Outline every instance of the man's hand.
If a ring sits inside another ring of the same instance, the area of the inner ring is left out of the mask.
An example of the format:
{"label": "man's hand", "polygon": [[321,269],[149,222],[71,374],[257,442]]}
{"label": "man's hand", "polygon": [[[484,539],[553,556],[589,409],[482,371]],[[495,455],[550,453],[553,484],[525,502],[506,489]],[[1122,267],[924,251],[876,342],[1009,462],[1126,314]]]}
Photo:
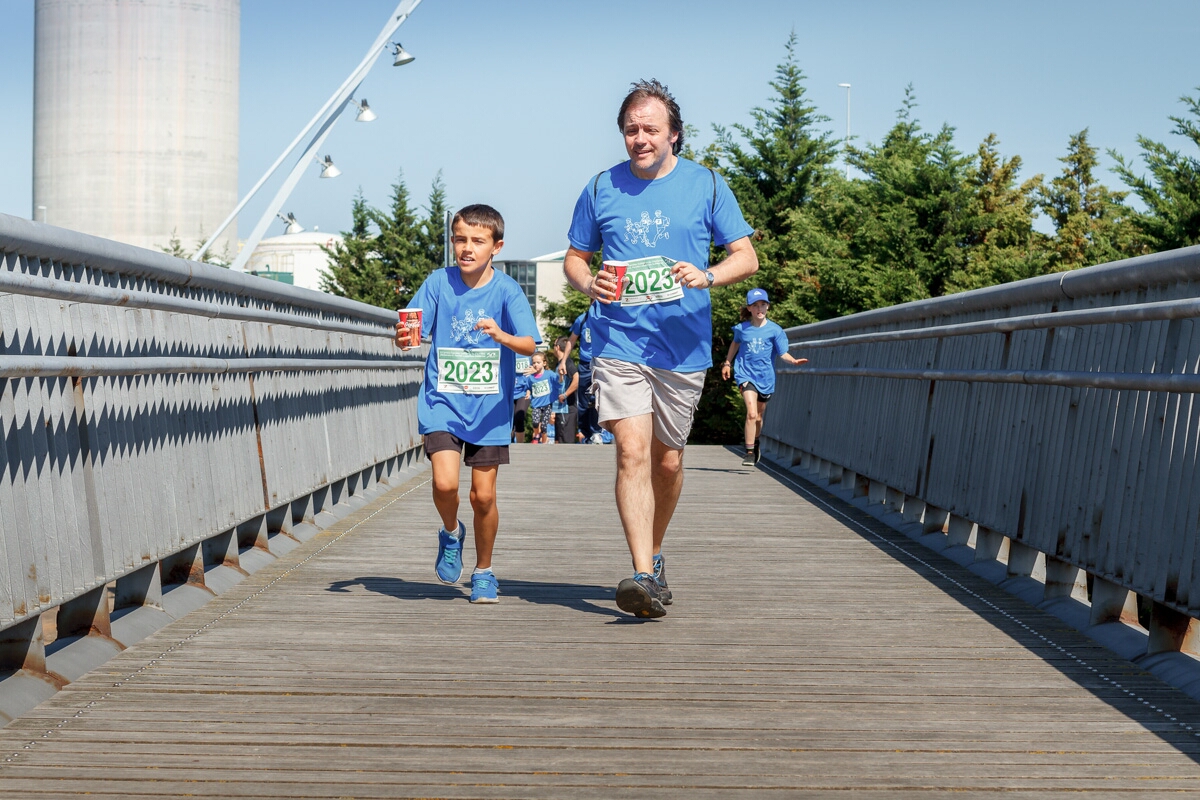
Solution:
{"label": "man's hand", "polygon": [[690,288],[708,288],[708,281],[703,270],[688,262],[679,261],[672,267],[671,272],[673,277],[679,285]]}
{"label": "man's hand", "polygon": [[729,380],[731,376],[731,368],[729,363],[723,363],[721,371],[721,375],[723,380]]}
{"label": "man's hand", "polygon": [[618,286],[616,274],[602,269],[593,276],[586,294],[604,304],[610,304],[615,297]]}

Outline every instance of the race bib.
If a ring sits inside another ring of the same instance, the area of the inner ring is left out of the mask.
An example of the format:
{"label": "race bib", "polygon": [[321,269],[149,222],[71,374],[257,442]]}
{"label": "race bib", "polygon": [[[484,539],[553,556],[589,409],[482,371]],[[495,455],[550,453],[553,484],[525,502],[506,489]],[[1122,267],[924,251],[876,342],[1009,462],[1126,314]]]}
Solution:
{"label": "race bib", "polygon": [[542,397],[547,396],[550,392],[550,381],[546,380],[542,380],[538,381],[534,381],[531,387],[531,395],[534,397]]}
{"label": "race bib", "polygon": [[523,373],[531,368],[531,357],[527,356],[517,356],[515,362],[515,371],[519,374]]}
{"label": "race bib", "polygon": [[681,299],[683,295],[683,287],[677,283],[671,273],[671,269],[677,262],[659,255],[627,261],[627,270],[620,303],[624,306],[631,306],[662,303]]}
{"label": "race bib", "polygon": [[443,393],[480,395],[499,394],[500,348],[485,348],[467,349],[439,347],[437,351],[438,367],[438,391]]}

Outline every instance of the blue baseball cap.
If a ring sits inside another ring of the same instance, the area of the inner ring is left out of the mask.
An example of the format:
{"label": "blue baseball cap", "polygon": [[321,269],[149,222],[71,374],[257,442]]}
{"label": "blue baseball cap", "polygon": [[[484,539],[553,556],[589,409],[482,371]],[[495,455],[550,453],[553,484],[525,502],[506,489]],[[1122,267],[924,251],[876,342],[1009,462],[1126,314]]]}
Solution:
{"label": "blue baseball cap", "polygon": [[758,301],[770,302],[766,290],[759,288],[754,288],[749,291],[746,296],[746,305],[750,305]]}

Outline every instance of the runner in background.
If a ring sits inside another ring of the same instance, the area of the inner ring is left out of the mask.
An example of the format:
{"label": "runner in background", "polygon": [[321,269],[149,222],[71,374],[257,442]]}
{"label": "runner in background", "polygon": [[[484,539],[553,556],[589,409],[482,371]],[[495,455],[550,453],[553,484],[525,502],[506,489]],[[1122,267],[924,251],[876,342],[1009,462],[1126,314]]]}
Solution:
{"label": "runner in background", "polygon": [[513,429],[511,438],[514,443],[524,443],[527,414],[530,404],[530,385],[527,377],[533,371],[531,356],[517,356],[515,366],[515,378],[512,395],[514,402]]}
{"label": "runner in background", "polygon": [[[584,312],[577,317],[571,327],[567,350],[569,354],[577,342],[579,344],[577,404],[578,424],[584,443],[604,444],[602,430],[598,424],[595,400],[592,387],[592,322],[594,311],[598,305],[594,300]],[[564,374],[565,366],[560,362],[558,370],[561,378]]]}
{"label": "runner in background", "polygon": [[557,360],[558,388],[557,403],[555,407],[556,418],[555,423],[555,442],[562,444],[576,444],[578,413],[577,408],[578,382],[578,369],[570,357],[571,347],[568,337],[559,337],[555,344],[555,353]]}
{"label": "runner in background", "polygon": [[733,327],[733,339],[722,367],[722,379],[728,380],[732,374],[745,402],[746,413],[744,432],[746,451],[742,464],[751,467],[761,459],[760,437],[767,404],[775,389],[775,375],[774,362],[777,357],[793,365],[806,363],[808,359],[795,359],[788,351],[787,335],[780,326],[767,318],[769,301],[766,291],[756,287],[747,293],[746,304],[741,311],[741,321]]}

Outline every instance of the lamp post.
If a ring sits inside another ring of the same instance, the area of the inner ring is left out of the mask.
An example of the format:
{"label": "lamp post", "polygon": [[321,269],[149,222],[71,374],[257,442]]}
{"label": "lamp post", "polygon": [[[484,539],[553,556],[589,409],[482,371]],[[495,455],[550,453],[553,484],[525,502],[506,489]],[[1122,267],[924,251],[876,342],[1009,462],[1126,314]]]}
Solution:
{"label": "lamp post", "polygon": [[[849,147],[850,133],[850,97],[851,83],[839,83],[838,86],[846,89],[846,146]],[[846,166],[846,176],[848,179],[850,166],[847,159]]]}
{"label": "lamp post", "polygon": [[[222,223],[194,255],[193,259],[200,259],[252,198],[307,135],[320,123],[319,127],[293,167],[283,186],[273,199],[231,266],[236,271],[242,271],[251,254],[299,179],[303,171],[314,158],[333,125],[349,104],[354,103],[359,109],[358,120],[369,121],[376,116],[365,105],[354,102],[352,97],[388,43],[391,36],[419,5],[422,0],[401,0],[386,24],[358,65]],[[396,44],[396,64],[409,63],[413,58]]]}
{"label": "lamp post", "polygon": [[37,205],[36,209],[41,212],[42,222],[44,225],[47,221],[47,206],[43,205]]}

